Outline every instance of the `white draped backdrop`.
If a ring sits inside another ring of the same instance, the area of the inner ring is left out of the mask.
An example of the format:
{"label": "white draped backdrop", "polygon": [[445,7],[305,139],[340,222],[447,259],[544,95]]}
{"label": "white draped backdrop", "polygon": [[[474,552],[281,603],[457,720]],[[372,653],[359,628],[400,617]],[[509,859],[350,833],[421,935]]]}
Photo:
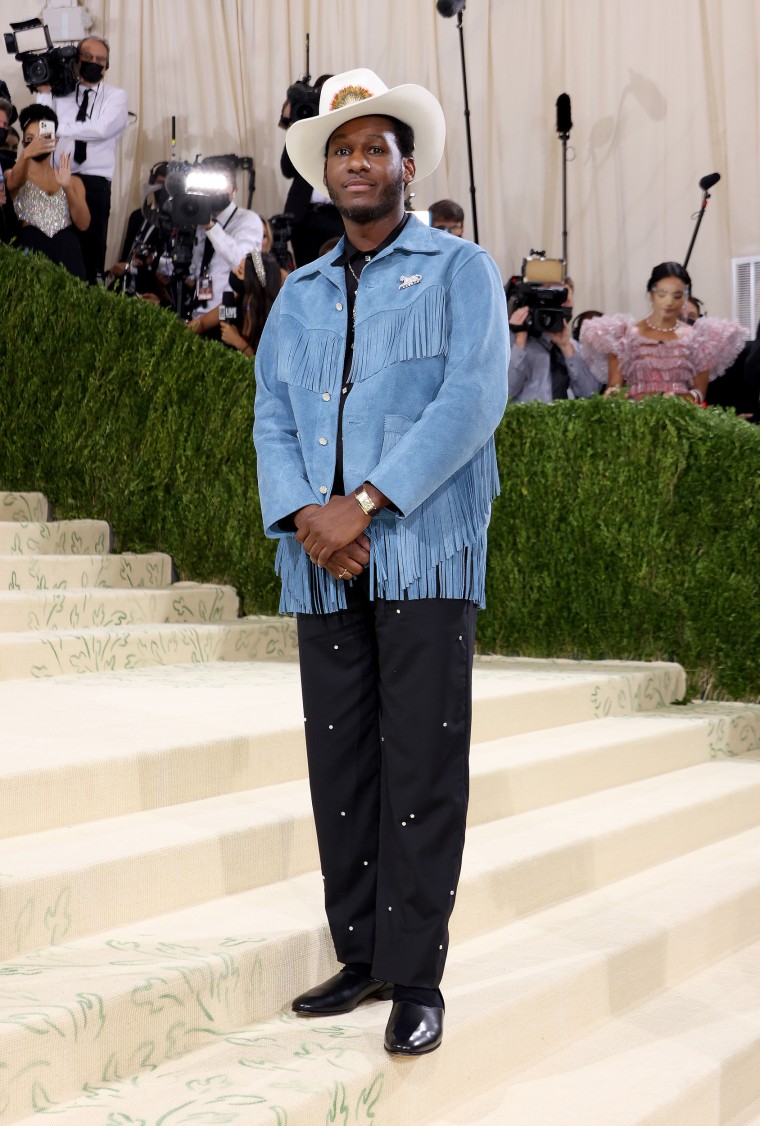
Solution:
{"label": "white draped backdrop", "polygon": [[[507,278],[532,246],[561,254],[561,145],[555,130],[555,98],[564,91],[572,97],[574,161],[569,165],[569,267],[577,283],[576,307],[641,312],[648,268],[666,258],[684,259],[701,195],[696,183],[706,172],[721,171],[690,265],[696,291],[715,315],[731,314],[730,258],[760,253],[759,113],[760,3],[752,0],[468,0],[464,18],[480,236]],[[287,85],[304,71],[304,33],[311,32],[311,75],[363,66],[374,68],[389,85],[410,81],[424,84],[442,100],[448,126],[446,153],[438,173],[418,185],[417,206],[450,196],[470,208],[457,20],[440,18],[434,0],[87,0],[95,30],[112,41],[110,82],[126,88],[136,120],[122,140],[115,178],[109,253],[113,259],[148,166],[169,154],[171,114],[177,116],[178,156],[232,151],[253,156],[256,168],[255,209],[267,216],[282,209],[287,186],[278,169],[284,134],[276,126]],[[20,106],[30,99],[13,56],[2,56],[0,71]],[[40,0],[1,0],[3,22],[40,15]]]}

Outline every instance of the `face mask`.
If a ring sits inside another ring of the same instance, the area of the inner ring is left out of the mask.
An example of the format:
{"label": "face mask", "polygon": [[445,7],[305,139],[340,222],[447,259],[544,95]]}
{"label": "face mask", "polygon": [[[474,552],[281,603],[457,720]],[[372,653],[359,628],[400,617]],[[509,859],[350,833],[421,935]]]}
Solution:
{"label": "face mask", "polygon": [[229,279],[229,285],[237,297],[241,297],[245,291],[245,284],[243,280],[239,278],[232,272]]}
{"label": "face mask", "polygon": [[8,150],[0,150],[0,168],[4,173],[14,166],[16,160],[16,156],[15,152]]}
{"label": "face mask", "polygon": [[158,208],[161,208],[163,204],[168,198],[168,192],[165,187],[162,186],[155,191],[154,194],[155,203]]}
{"label": "face mask", "polygon": [[5,127],[0,127],[0,148],[4,144],[8,134],[8,129]]}
{"label": "face mask", "polygon": [[51,154],[47,153],[44,153],[42,154],[38,154],[30,158],[34,161],[38,163],[42,163],[48,160]]}
{"label": "face mask", "polygon": [[104,68],[102,65],[89,61],[82,61],[79,65],[79,73],[81,78],[88,82],[97,83],[103,78]]}

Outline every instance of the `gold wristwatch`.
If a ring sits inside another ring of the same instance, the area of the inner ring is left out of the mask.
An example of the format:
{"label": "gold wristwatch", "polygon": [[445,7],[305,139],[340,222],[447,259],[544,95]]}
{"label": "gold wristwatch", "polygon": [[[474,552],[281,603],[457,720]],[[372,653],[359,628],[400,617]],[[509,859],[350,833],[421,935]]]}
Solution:
{"label": "gold wristwatch", "polygon": [[366,490],[363,486],[355,491],[354,496],[365,515],[370,517],[378,511],[377,507]]}

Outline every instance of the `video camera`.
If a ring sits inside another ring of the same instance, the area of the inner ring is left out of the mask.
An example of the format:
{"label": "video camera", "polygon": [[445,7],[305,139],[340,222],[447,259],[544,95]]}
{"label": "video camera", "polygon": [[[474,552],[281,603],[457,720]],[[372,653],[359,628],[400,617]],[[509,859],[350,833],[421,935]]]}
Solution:
{"label": "video camera", "polygon": [[560,259],[547,259],[544,251],[531,250],[530,255],[522,262],[522,275],[512,277],[506,287],[506,293],[510,314],[518,308],[526,306],[531,310],[521,328],[533,336],[539,337],[544,333],[557,333],[562,331],[566,322],[572,318],[572,309],[563,305],[568,297],[568,290],[564,283],[564,262]]}
{"label": "video camera", "polygon": [[309,84],[309,77],[308,73],[304,78],[299,79],[287,89],[287,100],[290,105],[290,123],[316,116],[319,111],[320,91]]}
{"label": "video camera", "polygon": [[272,233],[272,240],[271,253],[281,267],[290,272],[294,269],[293,257],[290,251],[289,244],[291,238],[294,215],[288,212],[272,215],[269,220]]}
{"label": "video camera", "polygon": [[[54,46],[47,26],[39,18],[10,24],[12,31],[4,34],[6,50],[22,63],[23,78],[31,92],[43,85],[49,85],[54,96],[63,97],[76,90],[77,78],[75,68],[77,49],[74,45]],[[38,45],[19,50],[19,36],[23,35],[29,43],[29,32],[37,32],[30,38]],[[40,30],[44,36],[44,44],[40,42]]]}
{"label": "video camera", "polygon": [[279,126],[286,129],[294,122],[310,118],[318,115],[321,89],[311,84],[310,63],[310,36],[308,32],[305,37],[306,67],[303,77],[299,78],[287,88],[286,102],[290,107],[290,116],[281,115]]}
{"label": "video camera", "polygon": [[[235,173],[238,168],[249,173],[249,204],[254,182],[253,162],[251,157],[239,157],[232,153],[189,162],[173,160],[166,162],[166,178],[158,200],[151,184],[143,196],[142,215],[164,233],[174,237],[185,234],[194,235],[196,227],[208,225],[213,213],[223,210],[228,201],[230,181],[235,182]],[[189,248],[180,257],[180,262],[191,261],[193,237],[178,240]],[[148,201],[151,194],[155,196],[153,204]]]}

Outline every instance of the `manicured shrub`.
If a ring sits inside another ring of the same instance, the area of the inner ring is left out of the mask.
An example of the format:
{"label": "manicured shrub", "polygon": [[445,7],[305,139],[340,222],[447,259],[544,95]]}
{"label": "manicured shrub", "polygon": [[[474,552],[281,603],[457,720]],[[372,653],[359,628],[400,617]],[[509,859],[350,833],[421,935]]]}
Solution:
{"label": "manicured shrub", "polygon": [[[597,400],[509,406],[497,435],[503,490],[494,507],[490,536],[488,607],[479,620],[480,651],[548,657],[674,659],[688,668],[691,691],[739,699],[760,697],[760,601],[757,596],[757,545],[760,538],[760,431],[729,414],[696,408],[679,400]],[[229,582],[239,590],[245,612],[274,613],[279,600],[273,570],[274,545],[261,532],[252,432],[254,366],[238,354],[195,337],[168,312],[85,286],[45,260],[0,246],[0,483],[4,489],[39,489],[50,497],[56,517],[103,517],[114,527],[114,550],[165,550],[172,555],[180,578]]]}

